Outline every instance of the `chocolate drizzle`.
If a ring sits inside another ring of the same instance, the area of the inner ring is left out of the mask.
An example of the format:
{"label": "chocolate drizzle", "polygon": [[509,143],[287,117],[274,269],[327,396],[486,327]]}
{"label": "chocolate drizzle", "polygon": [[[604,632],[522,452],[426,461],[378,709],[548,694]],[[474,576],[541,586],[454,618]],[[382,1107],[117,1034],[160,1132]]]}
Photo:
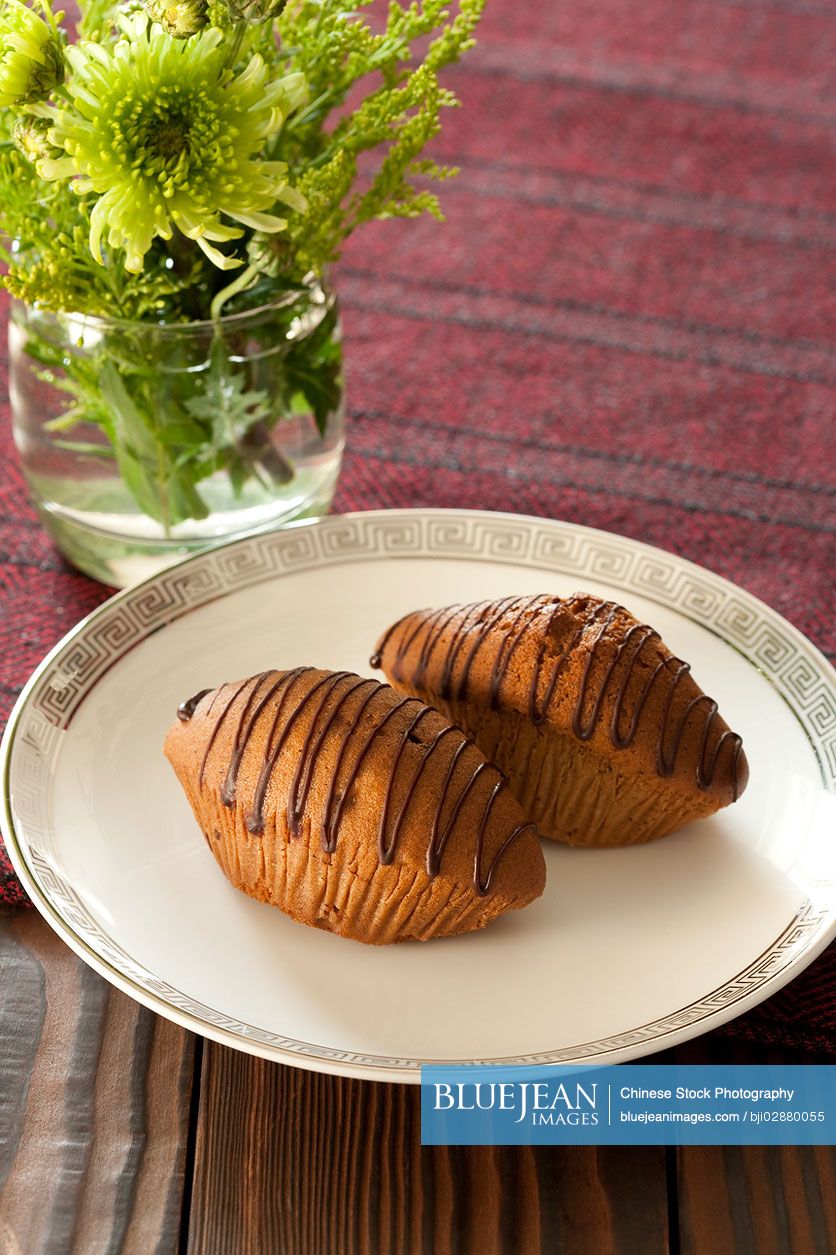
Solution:
{"label": "chocolate drizzle", "polygon": [[192,718],[199,703],[211,690],[205,688],[180,704],[177,711],[177,717],[182,722],[187,722]]}
{"label": "chocolate drizzle", "polygon": [[[617,604],[579,595],[568,599],[523,596],[408,615],[389,628],[369,662],[379,667],[391,643],[395,650],[387,670],[396,684],[405,682],[404,667],[412,647],[420,641],[420,651],[405,680],[411,688],[426,691],[426,674],[435,652],[443,650],[433,689],[442,702],[467,702],[474,660],[489,641],[495,650],[487,687],[489,709],[499,711],[503,688],[520,645],[531,634],[539,637],[528,693],[528,716],[537,727],[545,722],[560,683],[579,648],[587,651],[570,720],[571,731],[581,741],[591,741],[599,726],[607,697],[614,698],[608,732],[613,747],[620,750],[632,746],[652,692],[664,686],[654,760],[660,777],[672,776],[687,730],[699,718],[703,722],[694,781],[703,792],[713,785],[723,748],[728,744],[734,799],[740,793],[742,738],[727,729],[711,740],[718,713],[717,704],[701,693],[683,705],[675,700],[690,666],[671,655],[652,664],[647,658],[650,643],[660,644],[659,634],[647,624],[634,623],[606,656],[620,614],[626,613]],[[550,655],[549,644],[559,634],[560,618],[568,616],[572,621],[560,651]],[[647,677],[638,679],[638,669],[647,665]]]}
{"label": "chocolate drizzle", "polygon": [[[247,680],[236,688],[220,717],[213,727],[202,758],[198,776],[198,787],[202,787],[206,765],[210,753],[228,713],[237,696],[246,686]],[[209,708],[211,712],[219,695],[223,690],[218,689]]]}
{"label": "chocolate drizzle", "polygon": [[[468,798],[478,807],[472,886],[480,897],[490,892],[498,864],[516,840],[537,827],[523,822],[511,831],[485,869],[484,845],[494,804],[506,781],[500,770],[482,758],[472,771],[462,760],[473,743],[451,724],[424,736],[422,726],[428,718],[438,719],[438,713],[411,696],[386,705],[375,699],[392,694],[386,685],[345,672],[319,673],[311,684],[312,668],[299,668],[286,672],[265,672],[235,687],[218,690],[212,704],[220,698],[224,705],[212,730],[202,759],[199,780],[202,785],[207,762],[222,725],[234,718],[230,758],[219,793],[223,806],[235,806],[242,763],[257,724],[269,720],[264,743],[264,753],[245,825],[254,837],[263,833],[267,817],[267,796],[270,779],[292,730],[302,718],[308,720],[304,741],[293,751],[296,764],[287,796],[286,821],[290,840],[301,837],[312,783],[328,734],[340,736],[339,750],[328,783],[320,819],[320,844],[326,855],[334,852],[346,806],[376,739],[396,720],[400,730],[396,749],[388,754],[388,774],[377,834],[377,849],[381,865],[393,863],[409,809],[432,757],[440,752],[451,735],[460,741],[450,756],[430,830],[426,858],[427,876],[436,877],[446,848]],[[405,759],[408,745],[421,747],[418,756],[410,751],[411,767]],[[486,773],[493,774],[486,791],[479,786]]]}

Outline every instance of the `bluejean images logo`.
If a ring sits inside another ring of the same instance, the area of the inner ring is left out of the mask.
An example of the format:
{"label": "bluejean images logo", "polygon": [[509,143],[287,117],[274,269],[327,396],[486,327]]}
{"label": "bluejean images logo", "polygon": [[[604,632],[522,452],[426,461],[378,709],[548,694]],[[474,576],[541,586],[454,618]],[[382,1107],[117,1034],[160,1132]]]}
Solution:
{"label": "bluejean images logo", "polygon": [[422,1069],[422,1142],[437,1145],[589,1144],[634,1145],[831,1145],[836,1143],[836,1066],[704,1065],[647,1064],[610,1067],[555,1067],[435,1066]]}
{"label": "bluejean images logo", "polygon": [[509,1112],[517,1125],[529,1120],[535,1126],[550,1126],[593,1127],[599,1124],[598,1101],[598,1082],[592,1080],[583,1085],[578,1081],[567,1083],[557,1079],[553,1081],[480,1081],[451,1083],[446,1081],[430,1083],[435,1093],[433,1104],[434,1111],[459,1112],[488,1111]]}

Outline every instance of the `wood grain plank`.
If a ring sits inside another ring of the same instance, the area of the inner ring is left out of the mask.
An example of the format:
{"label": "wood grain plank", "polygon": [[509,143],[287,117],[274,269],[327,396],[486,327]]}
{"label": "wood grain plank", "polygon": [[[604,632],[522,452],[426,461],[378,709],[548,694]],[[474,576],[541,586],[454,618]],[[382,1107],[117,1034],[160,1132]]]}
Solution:
{"label": "wood grain plank", "polygon": [[830,1255],[836,1248],[836,1149],[828,1147],[686,1147],[678,1149],[678,1169],[681,1248],[683,1255],[820,1255]]}
{"label": "wood grain plank", "polygon": [[[421,1148],[420,1143],[420,1096],[416,1087],[385,1085],[314,1074],[275,1065],[207,1042],[204,1049],[188,1247],[191,1255],[359,1255],[631,1255],[662,1255],[669,1250],[664,1151],[651,1148]],[[242,1131],[258,1127],[258,1136],[246,1137]]]}
{"label": "wood grain plank", "polygon": [[191,1085],[193,1043],[190,1035],[117,992],[76,957],[38,916],[30,913],[0,914],[0,1249],[7,1255],[36,1255],[70,1251],[143,1253],[176,1251],[179,1238]]}
{"label": "wood grain plank", "polygon": [[[836,1147],[776,1147],[752,1146],[748,1147],[681,1147],[676,1151],[679,1224],[682,1255],[829,1255],[836,1250]],[[778,1064],[789,1061],[785,1050],[768,1043],[753,1043],[714,1033],[676,1048],[675,1061],[697,1063]],[[791,1060],[795,1064],[832,1062],[831,1058],[815,1053],[793,1052]]]}

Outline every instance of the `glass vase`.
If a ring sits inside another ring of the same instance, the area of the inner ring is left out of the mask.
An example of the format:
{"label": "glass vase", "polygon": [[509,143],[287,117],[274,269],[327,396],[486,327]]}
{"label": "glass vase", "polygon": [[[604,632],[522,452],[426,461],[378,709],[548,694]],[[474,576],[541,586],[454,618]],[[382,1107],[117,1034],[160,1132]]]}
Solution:
{"label": "glass vase", "polygon": [[66,559],[94,578],[120,587],[133,583],[200,548],[328,510],[335,488],[344,445],[344,401],[340,331],[335,293],[317,280],[280,292],[266,305],[212,321],[177,324],[140,323],[42,311],[13,302],[9,320],[10,390],[14,435],[29,488],[43,522]]}

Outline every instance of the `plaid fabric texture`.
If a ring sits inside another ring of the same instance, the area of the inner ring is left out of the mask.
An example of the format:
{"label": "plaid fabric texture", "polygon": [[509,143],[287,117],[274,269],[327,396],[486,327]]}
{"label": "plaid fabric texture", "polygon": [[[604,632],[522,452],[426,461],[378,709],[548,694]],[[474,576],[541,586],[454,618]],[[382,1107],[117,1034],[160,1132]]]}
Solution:
{"label": "plaid fabric texture", "polygon": [[[464,103],[433,147],[439,160],[460,166],[462,175],[443,190],[448,222],[379,223],[351,242],[337,271],[346,338],[350,424],[349,446],[335,509],[430,505],[506,510],[568,519],[637,538],[702,563],[767,600],[831,656],[836,642],[833,590],[836,397],[836,153],[836,9],[812,0],[597,0],[595,4],[490,2],[477,50],[448,76]],[[5,362],[2,366],[0,525],[0,717],[5,717],[28,674],[61,635],[108,593],[66,566],[51,546],[29,505],[11,442]],[[836,1025],[836,953],[833,949],[783,992],[729,1027],[734,1034],[824,1051]],[[22,905],[25,901],[0,848],[0,903]]]}

